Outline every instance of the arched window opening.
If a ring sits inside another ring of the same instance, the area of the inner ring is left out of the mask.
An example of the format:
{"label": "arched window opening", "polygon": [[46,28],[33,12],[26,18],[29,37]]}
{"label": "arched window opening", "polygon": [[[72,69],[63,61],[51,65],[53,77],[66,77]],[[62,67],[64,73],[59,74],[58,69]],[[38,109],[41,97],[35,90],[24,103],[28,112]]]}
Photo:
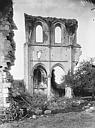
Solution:
{"label": "arched window opening", "polygon": [[55,29],[55,43],[61,43],[61,29],[58,25]]}
{"label": "arched window opening", "polygon": [[43,30],[41,25],[38,25],[36,28],[36,42],[43,42]]}

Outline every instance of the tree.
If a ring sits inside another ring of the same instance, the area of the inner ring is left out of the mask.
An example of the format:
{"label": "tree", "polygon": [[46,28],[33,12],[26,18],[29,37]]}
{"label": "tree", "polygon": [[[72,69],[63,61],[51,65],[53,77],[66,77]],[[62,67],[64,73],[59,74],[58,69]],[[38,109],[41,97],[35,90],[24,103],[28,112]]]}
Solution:
{"label": "tree", "polygon": [[69,84],[73,89],[73,91],[76,87],[81,94],[81,90],[83,91],[87,91],[92,93],[92,98],[94,98],[95,86],[95,65],[93,64],[94,60],[95,59],[90,59],[90,61],[85,61],[81,62],[79,67],[78,68],[75,72],[74,74],[69,72],[68,73],[65,77],[65,83]]}

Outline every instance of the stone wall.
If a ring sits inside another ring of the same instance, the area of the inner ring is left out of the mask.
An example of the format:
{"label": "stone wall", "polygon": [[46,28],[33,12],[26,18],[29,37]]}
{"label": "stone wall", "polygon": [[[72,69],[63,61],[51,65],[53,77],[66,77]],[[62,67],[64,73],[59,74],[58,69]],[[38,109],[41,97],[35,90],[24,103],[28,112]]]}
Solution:
{"label": "stone wall", "polygon": [[9,103],[7,103],[7,101],[9,93],[9,89],[11,86],[12,76],[11,76],[9,71],[12,65],[14,65],[15,55],[15,43],[13,38],[14,36],[14,31],[12,30],[17,29],[14,23],[13,18],[13,4],[12,0],[0,0],[0,108],[2,107],[4,108],[9,107]]}
{"label": "stone wall", "polygon": [[[76,35],[77,31],[78,23],[76,19],[66,19],[53,17],[49,17],[33,16],[25,14],[25,26],[26,38],[26,42],[24,46],[24,67],[24,80],[26,87],[26,88],[32,96],[35,90],[35,89],[33,81],[34,79],[34,71],[38,66],[43,67],[43,68],[46,72],[47,75],[45,79],[46,79],[47,83],[47,95],[49,95],[50,97],[51,91],[51,79],[52,71],[55,66],[59,66],[64,70],[65,74],[67,74],[69,70],[73,70],[74,68],[74,67],[78,61],[80,55],[77,51],[78,48],[78,50],[81,48],[79,44],[77,44],[76,39],[77,38]],[[55,40],[55,28],[58,27],[59,27],[61,32],[61,39],[60,43],[57,43]],[[38,42],[37,42],[36,38],[37,32],[36,34],[36,29],[39,25],[42,29],[42,35],[40,32],[39,36],[42,36],[43,40]]]}

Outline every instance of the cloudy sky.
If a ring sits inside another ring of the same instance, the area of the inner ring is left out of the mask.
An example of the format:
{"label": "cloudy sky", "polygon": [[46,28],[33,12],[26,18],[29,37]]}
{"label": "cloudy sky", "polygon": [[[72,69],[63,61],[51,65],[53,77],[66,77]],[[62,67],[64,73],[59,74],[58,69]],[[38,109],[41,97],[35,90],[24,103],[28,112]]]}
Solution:
{"label": "cloudy sky", "polygon": [[30,14],[36,16],[40,15],[41,16],[50,16],[55,17],[70,18],[74,18],[78,20],[77,40],[77,44],[78,42],[82,47],[82,55],[80,59],[80,61],[84,59],[86,59],[90,57],[95,57],[95,35],[95,10],[91,11],[91,8],[94,8],[95,6],[87,2],[85,2],[82,0],[14,0],[14,19],[15,23],[17,26],[18,30],[15,31],[15,37],[14,37],[16,44],[16,56],[15,65],[12,67],[11,72],[13,75],[15,79],[23,79],[24,75],[24,51],[23,46],[25,42],[25,36],[24,17],[24,13]]}

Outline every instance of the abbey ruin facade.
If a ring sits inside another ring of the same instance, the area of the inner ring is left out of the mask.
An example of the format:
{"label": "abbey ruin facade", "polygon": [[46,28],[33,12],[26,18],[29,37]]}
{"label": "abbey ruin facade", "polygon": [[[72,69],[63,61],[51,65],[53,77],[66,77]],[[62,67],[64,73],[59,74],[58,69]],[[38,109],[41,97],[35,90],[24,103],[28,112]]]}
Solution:
{"label": "abbey ruin facade", "polygon": [[78,62],[80,54],[80,48],[81,48],[79,44],[77,44],[77,30],[78,24],[77,20],[73,19],[68,19],[47,17],[33,16],[25,14],[25,28],[26,38],[26,42],[24,45],[24,80],[26,87],[31,96],[32,95],[35,93],[40,92],[45,93],[49,98],[51,94],[52,83],[51,81],[53,69],[57,66],[61,67],[64,71],[65,75],[66,73],[67,75],[68,71],[73,71],[74,68]]}

